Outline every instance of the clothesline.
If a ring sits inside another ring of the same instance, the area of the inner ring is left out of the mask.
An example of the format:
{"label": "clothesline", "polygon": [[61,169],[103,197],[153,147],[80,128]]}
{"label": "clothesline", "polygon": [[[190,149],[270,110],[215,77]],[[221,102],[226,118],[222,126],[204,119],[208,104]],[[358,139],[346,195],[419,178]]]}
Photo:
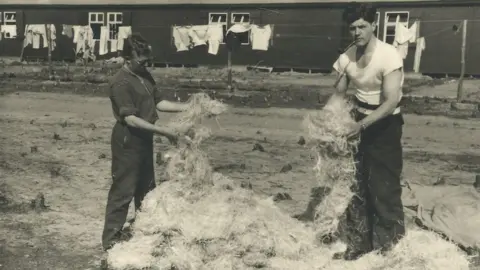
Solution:
{"label": "clothesline", "polygon": [[[326,23],[304,24],[299,24],[277,23],[273,23],[277,26],[288,26],[301,27],[322,26],[343,26],[346,24],[338,22],[340,23]],[[416,21],[420,23],[433,23],[452,22],[457,22],[459,23],[466,19],[446,20],[412,20],[411,18],[410,22],[412,23]],[[172,26],[166,25],[164,26],[142,26],[137,28],[169,28]],[[470,20],[467,19],[467,21],[472,22],[480,22],[480,19]],[[225,25],[228,23],[222,23],[221,24]],[[209,24],[204,24],[207,25]],[[228,24],[231,25],[233,24]]]}
{"label": "clothesline", "polygon": [[[352,38],[348,36],[341,36],[321,35],[308,35],[288,34],[281,34],[275,37],[278,38],[315,38],[334,39],[349,40]],[[420,37],[428,38],[429,37],[437,35],[444,32],[452,32],[451,34],[454,35],[452,31],[452,27],[447,27],[440,30],[429,33],[425,35],[420,35]],[[459,26],[460,30],[461,26]]]}

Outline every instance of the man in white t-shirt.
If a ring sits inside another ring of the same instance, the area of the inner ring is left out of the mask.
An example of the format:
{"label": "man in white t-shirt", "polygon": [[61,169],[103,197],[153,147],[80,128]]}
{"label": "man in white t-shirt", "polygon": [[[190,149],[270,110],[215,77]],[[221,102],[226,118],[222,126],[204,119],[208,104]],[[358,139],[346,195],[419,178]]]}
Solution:
{"label": "man in white t-shirt", "polygon": [[401,139],[402,135],[403,118],[400,111],[399,103],[402,97],[402,89],[404,77],[403,68],[403,60],[394,47],[376,38],[374,32],[376,27],[375,22],[376,8],[366,4],[353,3],[345,10],[344,19],[354,40],[354,45],[341,54],[333,66],[338,73],[338,82],[336,86],[336,92],[331,98],[344,98],[349,85],[353,84],[356,89],[355,99],[356,105],[355,113],[357,122],[351,126],[346,136],[351,137],[360,136],[359,150],[356,156],[357,166],[357,183],[354,188],[356,193],[347,209],[345,226],[348,242],[346,252],[334,254],[336,259],[354,260],[371,251],[378,250],[385,252],[389,251],[405,234],[404,215],[401,197],[402,191],[400,180],[403,164]]}

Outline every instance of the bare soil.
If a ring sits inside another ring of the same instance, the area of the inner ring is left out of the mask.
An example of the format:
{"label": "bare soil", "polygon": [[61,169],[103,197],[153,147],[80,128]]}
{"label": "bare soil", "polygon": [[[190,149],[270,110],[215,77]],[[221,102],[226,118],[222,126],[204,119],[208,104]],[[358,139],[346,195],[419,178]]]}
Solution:
{"label": "bare soil", "polygon": [[[96,269],[101,250],[100,243],[105,203],[110,182],[110,134],[114,122],[109,101],[101,85],[84,83],[75,94],[74,82],[54,84],[30,78],[11,77],[3,81],[0,107],[0,269]],[[237,181],[250,183],[255,191],[266,196],[287,192],[293,200],[277,201],[278,206],[292,214],[303,212],[309,200],[310,189],[316,186],[312,167],[314,162],[310,150],[297,143],[304,133],[300,126],[303,115],[310,109],[320,108],[329,92],[328,83],[323,83],[322,91],[300,83],[292,90],[283,92],[272,86],[276,75],[271,75],[264,90],[238,90],[234,96],[217,89],[215,94],[234,106],[231,111],[220,117],[218,125],[213,119],[206,122],[215,135],[203,145],[214,168]],[[472,185],[480,171],[480,121],[470,112],[449,112],[449,100],[420,98],[406,106],[404,134],[405,157],[404,178],[412,188],[431,185],[444,178],[444,185]],[[185,100],[188,90],[197,88],[178,87],[178,75],[169,75],[177,86],[166,90],[167,97]],[[156,151],[165,153],[170,147],[164,139],[159,137],[156,141]],[[410,190],[404,189],[405,204],[413,204]],[[157,181],[162,181],[164,165],[157,165]],[[160,114],[159,125],[167,123],[171,114]],[[264,151],[253,150],[256,143],[263,146]],[[289,164],[292,170],[282,173],[282,167]]]}

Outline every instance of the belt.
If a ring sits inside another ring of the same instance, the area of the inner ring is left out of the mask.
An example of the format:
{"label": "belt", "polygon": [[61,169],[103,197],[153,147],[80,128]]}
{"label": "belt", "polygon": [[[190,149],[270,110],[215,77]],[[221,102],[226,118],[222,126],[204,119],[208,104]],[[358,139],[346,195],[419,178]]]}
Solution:
{"label": "belt", "polygon": [[[369,112],[367,111],[373,111],[382,105],[377,105],[369,104],[359,100],[356,96],[355,98],[355,102],[358,107],[357,108],[360,112],[367,113]],[[398,104],[393,113],[393,114],[397,114],[400,112],[400,108],[402,104],[403,98]]]}

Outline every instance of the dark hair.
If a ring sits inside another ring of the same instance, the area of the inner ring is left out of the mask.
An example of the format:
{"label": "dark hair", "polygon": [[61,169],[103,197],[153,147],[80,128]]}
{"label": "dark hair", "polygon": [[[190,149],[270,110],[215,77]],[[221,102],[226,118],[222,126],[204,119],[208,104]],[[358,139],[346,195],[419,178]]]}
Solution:
{"label": "dark hair", "polygon": [[145,38],[139,33],[134,33],[131,35],[125,40],[124,45],[123,51],[122,53],[124,58],[128,59],[132,59],[134,56],[134,52],[138,55],[140,55],[150,57],[151,53],[151,46]]}
{"label": "dark hair", "polygon": [[343,20],[348,24],[350,24],[360,19],[363,19],[368,22],[371,23],[375,22],[376,16],[377,8],[371,4],[354,2],[352,2],[348,4],[348,5],[345,9],[343,15]]}

